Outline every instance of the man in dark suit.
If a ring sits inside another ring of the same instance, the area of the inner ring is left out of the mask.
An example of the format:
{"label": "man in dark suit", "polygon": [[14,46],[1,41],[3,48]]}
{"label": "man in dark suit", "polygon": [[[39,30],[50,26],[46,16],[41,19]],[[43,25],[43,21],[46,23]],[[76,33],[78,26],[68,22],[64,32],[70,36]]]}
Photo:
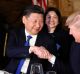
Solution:
{"label": "man in dark suit", "polygon": [[[56,46],[53,39],[48,34],[43,32],[44,31],[41,31],[43,27],[43,13],[44,13],[42,8],[36,5],[33,6],[30,6],[26,8],[25,9],[23,13],[22,20],[23,23],[25,27],[22,30],[22,28],[15,30],[10,31],[9,34],[7,46],[7,50],[6,55],[11,58],[11,60],[7,67],[6,66],[5,70],[12,73],[16,73],[16,71],[18,67],[19,63],[21,59],[27,59],[24,61],[28,60],[29,62],[28,67],[30,67],[30,64],[33,63],[42,63],[44,71],[45,70],[47,70],[47,67],[48,69],[50,65],[50,69],[52,65],[47,61],[47,58],[46,60],[38,58],[39,56],[34,55],[37,54],[39,54],[41,57],[41,55],[45,53],[46,55],[45,51],[48,50],[50,52],[55,55],[56,55],[57,51],[56,53],[56,49],[55,45]],[[26,37],[29,35],[33,36],[32,37],[29,42],[30,44],[30,46],[26,46],[24,45],[25,43],[28,39]],[[23,70],[21,67],[21,72],[25,73],[24,71],[24,67]],[[26,70],[26,73],[29,74],[29,70]],[[40,52],[42,51],[43,50],[43,51],[44,52]],[[44,57],[46,57],[45,54]],[[44,50],[43,49],[45,49],[47,50]]]}
{"label": "man in dark suit", "polygon": [[69,16],[66,22],[66,24],[70,30],[69,34],[70,34],[74,37],[75,41],[73,43],[71,47],[70,56],[70,62],[72,69],[74,73],[72,74],[80,74],[80,11],[74,13],[70,16]]}

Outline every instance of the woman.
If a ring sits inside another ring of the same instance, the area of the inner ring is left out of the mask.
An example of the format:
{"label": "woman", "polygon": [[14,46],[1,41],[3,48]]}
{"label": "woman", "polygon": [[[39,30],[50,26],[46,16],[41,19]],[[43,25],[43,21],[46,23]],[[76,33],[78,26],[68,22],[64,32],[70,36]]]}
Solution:
{"label": "woman", "polygon": [[46,28],[47,32],[55,39],[56,43],[57,50],[58,52],[58,56],[65,62],[67,62],[69,57],[68,55],[69,53],[68,49],[69,51],[71,43],[73,39],[74,38],[70,37],[70,35],[62,28],[62,24],[61,20],[62,22],[61,17],[60,11],[56,8],[52,7],[50,7],[46,10],[44,18],[44,24],[45,24],[44,28]]}

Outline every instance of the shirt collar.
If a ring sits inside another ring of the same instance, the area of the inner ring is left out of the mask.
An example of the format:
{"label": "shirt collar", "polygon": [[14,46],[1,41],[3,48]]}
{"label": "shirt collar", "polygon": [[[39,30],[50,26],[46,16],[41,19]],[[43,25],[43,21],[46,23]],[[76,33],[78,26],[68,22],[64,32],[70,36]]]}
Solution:
{"label": "shirt collar", "polygon": [[27,37],[29,35],[33,36],[31,37],[33,38],[37,37],[37,35],[33,35],[29,34],[27,30],[25,28],[25,36]]}

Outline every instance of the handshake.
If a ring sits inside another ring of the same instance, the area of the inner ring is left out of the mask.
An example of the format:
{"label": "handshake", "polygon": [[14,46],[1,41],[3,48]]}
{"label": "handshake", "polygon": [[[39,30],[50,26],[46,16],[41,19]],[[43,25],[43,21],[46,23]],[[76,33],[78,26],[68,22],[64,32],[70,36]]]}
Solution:
{"label": "handshake", "polygon": [[33,54],[38,55],[36,56],[43,59],[47,59],[50,60],[52,57],[53,56],[45,47],[41,46],[40,47],[36,46],[31,46],[29,49],[29,53],[35,53]]}

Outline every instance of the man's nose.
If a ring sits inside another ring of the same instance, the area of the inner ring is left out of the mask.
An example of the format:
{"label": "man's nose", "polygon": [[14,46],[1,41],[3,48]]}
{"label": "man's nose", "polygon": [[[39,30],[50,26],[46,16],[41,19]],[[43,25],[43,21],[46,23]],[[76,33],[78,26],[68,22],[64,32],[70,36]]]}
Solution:
{"label": "man's nose", "polygon": [[40,27],[40,23],[38,21],[36,24],[36,27]]}

